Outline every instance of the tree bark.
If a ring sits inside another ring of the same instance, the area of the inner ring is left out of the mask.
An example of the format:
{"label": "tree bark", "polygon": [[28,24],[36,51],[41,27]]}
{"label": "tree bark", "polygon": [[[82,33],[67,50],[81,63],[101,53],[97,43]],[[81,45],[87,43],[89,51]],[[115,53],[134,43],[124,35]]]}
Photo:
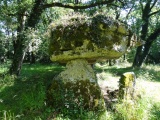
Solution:
{"label": "tree bark", "polygon": [[15,41],[14,42],[14,54],[11,66],[9,72],[11,74],[17,75],[17,77],[20,73],[23,61],[26,51],[25,46],[23,42],[24,42],[25,36],[24,34],[21,34],[23,30],[23,26],[21,25],[20,25],[17,30],[18,34],[17,36],[17,40]]}
{"label": "tree bark", "polygon": [[60,7],[74,9],[74,10],[77,9],[84,9],[91,8],[102,5],[110,4],[114,2],[116,0],[106,0],[108,1],[105,0],[103,1],[98,1],[90,4],[82,5],[75,5],[65,4],[57,2],[48,4],[44,4],[43,6],[44,10],[45,8],[56,7]]}
{"label": "tree bark", "polygon": [[[160,28],[154,30],[154,32],[149,35],[148,34],[149,22],[151,9],[153,8],[153,5],[151,5],[151,0],[148,0],[143,10],[143,5],[142,8],[142,19],[143,25],[142,23],[141,38],[142,40],[146,41],[144,45],[143,46],[139,46],[136,51],[136,53],[133,63],[132,67],[138,67],[138,68],[142,66],[142,64],[145,60],[147,56],[149,53],[149,51],[153,42],[154,41],[156,40],[160,33]],[[150,37],[147,37],[148,36]]]}
{"label": "tree bark", "polygon": [[149,51],[153,42],[154,41],[155,41],[160,34],[160,27],[155,30],[154,31],[146,40],[146,42],[144,46],[139,46],[137,49],[135,57],[133,64],[133,67],[141,67],[142,63],[144,62],[147,57],[149,53]]}
{"label": "tree bark", "polygon": [[18,44],[17,43],[17,48],[15,52],[14,50],[14,55],[13,59],[12,64],[9,71],[10,74],[13,74],[17,76],[20,74],[21,69],[24,57],[26,52],[25,51],[22,46],[21,48],[20,46],[22,45]]}
{"label": "tree bark", "polygon": [[36,57],[34,52],[32,50],[31,55],[31,59],[30,64],[35,64],[36,62]]}
{"label": "tree bark", "polygon": [[[23,34],[24,28],[24,20],[25,22],[24,17],[25,9],[21,9],[21,11],[18,11],[17,16],[18,25],[17,30],[17,39],[13,41],[14,53],[14,54],[11,66],[9,72],[11,74],[17,75],[17,77],[20,73],[21,68],[25,54],[24,44],[25,34]],[[17,3],[18,4],[20,4],[20,1],[18,0]]]}

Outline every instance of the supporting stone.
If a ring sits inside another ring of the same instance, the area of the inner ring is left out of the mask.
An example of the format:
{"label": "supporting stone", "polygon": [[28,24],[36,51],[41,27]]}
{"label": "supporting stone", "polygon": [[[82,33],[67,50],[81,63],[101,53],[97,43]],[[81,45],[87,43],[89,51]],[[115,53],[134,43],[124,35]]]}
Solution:
{"label": "supporting stone", "polygon": [[77,111],[83,110],[84,111],[93,111],[98,119],[104,119],[106,116],[105,111],[106,111],[104,99],[99,86],[96,81],[96,77],[91,65],[89,65],[87,61],[83,59],[75,59],[77,60],[73,60],[67,63],[66,68],[67,69],[62,72],[56,77],[54,79],[52,83],[48,89],[47,94],[47,99],[48,104],[54,108],[58,108],[62,110],[66,109],[68,110],[72,110],[74,114],[75,109]]}
{"label": "supporting stone", "polygon": [[88,62],[84,59],[77,59],[69,61],[66,65],[66,70],[60,73],[55,79],[62,80],[64,81],[62,82],[74,82],[74,83],[81,80],[85,81],[87,80],[91,82],[96,83],[96,76],[93,69],[92,68],[90,64],[88,64]]}

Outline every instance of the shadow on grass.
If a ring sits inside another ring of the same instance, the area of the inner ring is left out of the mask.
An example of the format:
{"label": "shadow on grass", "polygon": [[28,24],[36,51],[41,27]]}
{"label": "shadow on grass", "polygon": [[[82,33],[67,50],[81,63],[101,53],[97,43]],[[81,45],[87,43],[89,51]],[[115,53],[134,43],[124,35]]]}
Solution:
{"label": "shadow on grass", "polygon": [[151,111],[150,109],[152,115],[151,118],[151,120],[159,120],[160,118],[160,103],[155,103],[152,107]]}
{"label": "shadow on grass", "polygon": [[[46,119],[45,117],[49,115],[45,115],[47,110],[45,102],[46,94],[46,89],[49,83],[51,82],[55,75],[56,75],[64,69],[64,67],[57,65],[53,64],[49,65],[33,65],[25,64],[23,67],[21,76],[19,78],[15,78],[12,76],[6,76],[0,80],[0,119],[3,119],[4,115],[4,114],[7,110],[7,114],[6,115],[8,120],[11,117],[18,119],[28,120],[35,119],[35,117],[41,116],[41,118]],[[13,113],[12,115],[10,114]]]}
{"label": "shadow on grass", "polygon": [[110,68],[102,68],[104,69],[99,68],[97,69],[96,67],[96,72],[99,73],[103,72],[101,71],[112,73],[114,75],[119,76],[123,74],[124,72],[128,72],[133,71],[132,68],[128,67],[129,68],[122,68],[112,67]]}

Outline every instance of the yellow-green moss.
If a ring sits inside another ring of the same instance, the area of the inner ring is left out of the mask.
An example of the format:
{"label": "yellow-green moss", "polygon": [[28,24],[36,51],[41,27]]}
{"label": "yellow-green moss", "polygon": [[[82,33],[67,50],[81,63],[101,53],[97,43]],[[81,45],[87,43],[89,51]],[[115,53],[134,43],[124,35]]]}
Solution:
{"label": "yellow-green moss", "polygon": [[129,98],[133,97],[133,95],[135,83],[136,78],[134,73],[132,72],[128,72],[124,73],[121,77],[119,81],[119,96],[121,99],[125,98]]}
{"label": "yellow-green moss", "polygon": [[[58,61],[64,63],[65,63],[71,60],[78,59],[85,59],[89,61],[91,61],[89,60],[95,61],[99,59],[116,59],[123,55],[125,53],[126,49],[122,50],[124,51],[119,52],[115,51],[118,49],[116,45],[114,45],[112,46],[116,48],[108,48],[110,49],[109,51],[107,47],[102,48],[98,48],[98,46],[96,44],[92,43],[88,40],[84,40],[81,46],[82,47],[75,47],[74,49],[70,49],[65,51],[59,51],[59,52],[55,50],[55,49],[59,47],[58,45],[56,46],[55,46],[56,48],[52,47],[52,46],[50,47],[51,51],[55,51],[54,52],[53,56],[52,54],[50,58],[52,61]],[[56,45],[56,42],[55,44]]]}
{"label": "yellow-green moss", "polygon": [[52,61],[64,62],[68,62],[69,60],[78,59],[76,58],[82,59],[86,59],[89,61],[95,61],[98,59],[116,59],[118,58],[126,52],[128,45],[130,42],[130,33],[126,25],[103,14],[99,14],[92,17],[84,16],[86,15],[81,15],[79,14],[78,16],[72,17],[68,19],[63,19],[59,21],[61,22],[55,23],[50,25],[50,42],[49,51],[51,58]]}

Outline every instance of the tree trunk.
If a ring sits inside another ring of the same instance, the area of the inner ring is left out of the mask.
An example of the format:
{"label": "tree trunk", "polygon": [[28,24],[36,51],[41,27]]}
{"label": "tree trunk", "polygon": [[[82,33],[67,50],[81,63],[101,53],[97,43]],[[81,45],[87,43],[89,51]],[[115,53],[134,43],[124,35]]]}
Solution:
{"label": "tree trunk", "polygon": [[[12,64],[9,71],[10,74],[13,74],[18,76],[20,73],[23,61],[26,51],[25,45],[24,44],[25,38],[25,34],[22,34],[24,26],[20,24],[17,29],[17,34],[18,32],[17,36],[17,40],[15,41],[13,41],[14,53]],[[23,21],[23,16],[19,15],[18,20],[19,18],[20,23],[24,22]]]}
{"label": "tree trunk", "polygon": [[[25,34],[23,33],[24,31],[24,23],[25,21],[24,17],[25,9],[21,9],[21,11],[18,11],[17,18],[18,23],[17,32],[17,39],[13,41],[14,53],[14,54],[11,66],[9,72],[11,74],[17,75],[18,76],[20,74],[21,68],[25,54],[26,50],[25,52],[25,47],[24,43],[25,39]],[[18,4],[20,4],[20,1],[18,0],[17,3]]]}
{"label": "tree trunk", "polygon": [[[24,49],[23,51],[23,47],[17,47],[16,51],[15,51],[12,63],[11,67],[9,71],[10,74],[13,74],[17,76],[20,74],[21,69],[24,57],[25,57],[25,53],[26,53]],[[20,46],[20,45],[21,44],[17,45]]]}
{"label": "tree trunk", "polygon": [[42,6],[45,1],[46,0],[35,0],[35,3],[29,17],[26,22],[26,24],[24,24],[25,20],[24,22],[24,17],[25,9],[24,11],[20,10],[18,16],[17,21],[18,19],[19,25],[17,29],[18,37],[17,35],[17,39],[18,40],[14,41],[14,56],[11,67],[10,68],[9,73],[12,74],[17,75],[17,77],[20,73],[22,66],[26,51],[28,45],[25,44],[26,39],[24,38],[26,38],[24,33],[26,32],[23,32],[29,28],[35,28],[35,27],[38,22],[41,15],[43,11]]}
{"label": "tree trunk", "polygon": [[158,9],[156,12],[153,12],[151,11],[155,4],[156,4],[157,0],[155,0],[153,3],[152,0],[147,0],[144,8],[142,3],[140,3],[142,6],[142,23],[141,38],[143,40],[146,42],[145,45],[138,47],[136,53],[134,61],[132,67],[141,67],[142,64],[145,60],[149,53],[149,51],[153,42],[154,41],[155,41],[160,34],[160,26],[157,26],[156,29],[153,30],[151,27],[152,31],[153,31],[149,36],[149,29],[148,31],[149,25],[149,23],[150,17],[160,12],[159,11]]}
{"label": "tree trunk", "polygon": [[156,29],[155,29],[153,33],[151,34],[150,35],[146,40],[146,42],[144,46],[142,46],[138,47],[136,53],[135,58],[133,64],[132,68],[133,67],[141,67],[142,64],[145,60],[149,53],[149,51],[153,42],[154,41],[155,41],[160,34],[160,27]]}
{"label": "tree trunk", "polygon": [[31,55],[31,57],[30,64],[35,64],[36,60],[35,54],[32,50]]}
{"label": "tree trunk", "polygon": [[[149,17],[148,17],[151,10],[150,7],[151,1],[147,1],[147,2],[144,9],[142,9],[142,21],[143,21],[141,33],[141,39],[145,41],[146,41],[147,44],[146,37],[148,33],[149,19]],[[145,59],[145,58],[147,55],[149,51],[150,50],[145,49],[148,48],[150,48],[151,45],[148,46],[148,44],[143,45],[145,46],[140,46],[137,48],[135,57],[133,63],[132,67],[141,67],[142,64]]]}
{"label": "tree trunk", "polygon": [[146,59],[149,53],[149,51],[151,47],[152,43],[147,42],[144,46],[141,46],[137,48],[137,50],[135,58],[133,63],[133,67],[138,67],[138,68],[142,66],[142,64]]}

